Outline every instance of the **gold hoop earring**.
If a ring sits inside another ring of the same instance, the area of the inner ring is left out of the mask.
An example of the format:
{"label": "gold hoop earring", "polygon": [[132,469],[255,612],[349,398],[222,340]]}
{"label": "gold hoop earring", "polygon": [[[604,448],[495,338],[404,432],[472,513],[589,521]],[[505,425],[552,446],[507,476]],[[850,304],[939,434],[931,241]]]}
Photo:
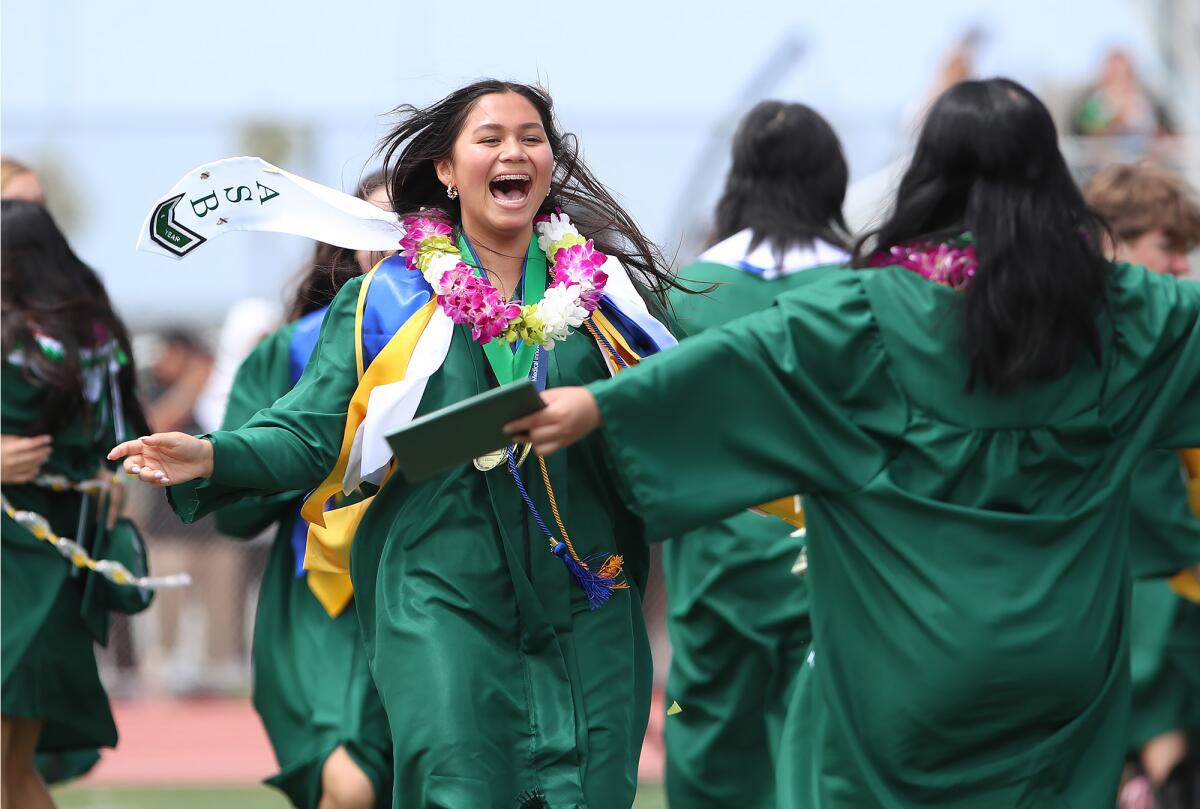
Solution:
{"label": "gold hoop earring", "polygon": [[447,197],[452,200],[457,198],[459,194],[457,188],[453,185],[448,185],[446,192]]}

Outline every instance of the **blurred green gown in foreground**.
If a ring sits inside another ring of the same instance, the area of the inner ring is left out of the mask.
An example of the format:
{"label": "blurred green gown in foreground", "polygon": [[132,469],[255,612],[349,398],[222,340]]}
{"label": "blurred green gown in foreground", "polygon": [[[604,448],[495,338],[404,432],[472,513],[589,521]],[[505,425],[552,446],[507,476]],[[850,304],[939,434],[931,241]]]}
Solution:
{"label": "blurred green gown in foreground", "polygon": [[[109,613],[93,575],[76,568],[51,545],[3,514],[0,596],[3,645],[2,714],[43,721],[37,751],[44,754],[66,754],[40,758],[44,776],[54,781],[75,777],[87,771],[97,760],[96,748],[116,746],[117,734],[108,698],[98,674],[94,644],[108,642]],[[116,435],[106,375],[102,384],[92,386],[95,417],[88,423],[81,414],[52,436],[52,452],[41,472],[79,482],[95,478]],[[32,483],[4,486],[2,491],[16,509],[33,511],[45,517],[57,534],[75,539],[98,558],[105,557],[111,534],[99,520],[97,497],[88,497],[88,513],[80,515],[86,499],[77,491],[57,491]],[[4,359],[2,373],[3,404],[0,433],[26,436],[44,415],[48,399],[46,388],[30,379],[21,361],[16,356]],[[127,412],[120,415],[129,432]]]}
{"label": "blurred green gown in foreground", "polygon": [[[304,576],[297,577],[292,535],[305,490],[294,490],[248,498],[216,512],[216,526],[224,534],[249,539],[278,523],[260,590],[253,642],[253,702],[265,726],[281,770],[266,782],[281,789],[298,808],[316,809],[322,794],[322,768],[331,751],[341,745],[372,782],[379,806],[391,806],[391,744],[386,717],[368,668],[359,623],[352,604],[331,618],[312,593]],[[284,326],[262,341],[241,365],[234,380],[222,427],[234,430],[291,389],[290,358],[297,321]],[[305,328],[319,328],[322,309],[298,321]]]}
{"label": "blurred green gown in foreground", "polygon": [[713,522],[754,504],[799,491],[805,495],[813,646],[789,708],[780,767],[785,805],[810,809],[936,806],[976,809],[1112,806],[1130,725],[1128,652],[1130,480],[1134,466],[1151,447],[1180,448],[1200,444],[1200,286],[1121,265],[1111,274],[1109,308],[1099,317],[1103,349],[1099,364],[1084,356],[1068,375],[1001,396],[968,390],[952,291],[901,268],[835,272],[779,299],[773,309],[707,332],[617,378],[592,385],[605,422],[602,434],[630,506],[656,537],[672,536]]}

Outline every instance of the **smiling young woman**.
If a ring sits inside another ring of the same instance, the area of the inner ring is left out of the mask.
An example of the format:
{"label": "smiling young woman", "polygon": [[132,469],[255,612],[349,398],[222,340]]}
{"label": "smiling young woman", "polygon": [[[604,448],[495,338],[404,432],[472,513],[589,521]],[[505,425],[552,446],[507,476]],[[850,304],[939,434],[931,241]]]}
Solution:
{"label": "smiling young woman", "polygon": [[[353,596],[372,673],[386,709],[394,746],[394,807],[629,807],[633,802],[638,758],[650,704],[651,664],[641,602],[649,561],[643,526],[623,505],[597,443],[585,442],[547,462],[511,449],[492,463],[485,457],[420,484],[370,473],[365,478],[382,484],[336,541],[318,545],[322,564],[347,544]],[[575,141],[558,130],[548,94],[527,85],[485,80],[463,88],[427,108],[401,107],[401,120],[382,147],[392,205],[405,222],[404,256],[386,260],[363,279],[350,280],[332,303],[306,370],[290,393],[237,429],[198,439],[178,434],[153,435],[118,447],[113,455],[146,481],[175,484],[169,496],[185,520],[254,492],[314,489],[304,516],[335,532],[335,512],[320,513],[326,495],[343,490],[359,417],[371,422],[371,392],[400,344],[419,354],[426,339],[444,332],[445,357],[423,383],[416,416],[437,410],[524,375],[543,385],[585,385],[672,341],[654,318],[672,281],[647,239],[576,155]],[[309,566],[309,584],[330,611],[343,608],[350,596],[333,571]]]}
{"label": "smiling young woman", "polygon": [[468,115],[450,156],[435,162],[438,179],[447,187],[448,197],[456,197],[460,207],[463,230],[474,245],[483,264],[488,267],[506,300],[513,297],[520,279],[522,266],[532,230],[532,214],[538,210],[549,194],[554,158],[545,129],[535,107],[522,94],[510,93],[483,95]]}

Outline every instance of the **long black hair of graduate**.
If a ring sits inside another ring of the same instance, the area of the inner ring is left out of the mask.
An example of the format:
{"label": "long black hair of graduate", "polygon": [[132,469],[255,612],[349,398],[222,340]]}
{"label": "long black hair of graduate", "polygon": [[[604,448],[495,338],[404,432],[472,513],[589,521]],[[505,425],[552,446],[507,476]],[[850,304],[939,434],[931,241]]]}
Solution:
{"label": "long black hair of graduate", "polygon": [[[312,258],[299,275],[286,310],[286,320],[290,322],[330,304],[337,293],[346,282],[362,274],[354,250],[324,243],[317,243]],[[385,176],[382,171],[374,171],[360,180],[355,195],[360,199],[366,200],[375,191],[385,184]]]}
{"label": "long black hair of graduate", "polygon": [[663,305],[668,288],[679,287],[661,254],[609,191],[591,172],[579,154],[577,136],[562,131],[554,116],[552,99],[544,89],[532,85],[486,78],[459,89],[425,108],[405,104],[393,111],[400,120],[378,147],[389,182],[390,197],[394,210],[404,216],[426,207],[445,210],[456,227],[461,226],[461,212],[458,200],[450,200],[436,174],[435,161],[449,158],[468,116],[479,99],[490,94],[517,93],[529,101],[537,111],[555,160],[549,194],[537,213],[546,214],[562,209],[585,237],[593,239],[598,250],[619,260],[632,275],[632,281],[649,293],[648,302],[657,309]]}
{"label": "long black hair of graduate", "polygon": [[818,239],[849,252],[853,244],[842,211],[848,180],[848,169],[838,137],[828,122],[818,113],[804,104],[769,100],[758,103],[742,120],[735,134],[731,151],[732,161],[721,198],[717,204],[710,246],[748,228],[753,231],[752,249],[765,241],[772,245],[780,258],[792,247],[809,247]]}
{"label": "long black hair of graduate", "polygon": [[969,361],[968,389],[980,380],[991,392],[1010,391],[1034,380],[1055,379],[1069,372],[1085,351],[1098,361],[1101,347],[1096,318],[1105,305],[1108,264],[1102,252],[1102,226],[1086,205],[1058,147],[1057,134],[1050,113],[1032,92],[1012,80],[996,78],[955,83],[933,103],[919,135],[912,161],[901,181],[890,217],[856,244],[855,266],[866,266],[872,252],[913,241],[948,239],[971,233],[978,262],[975,276],[959,296],[964,350]]}
{"label": "long black hair of graduate", "polygon": [[[2,348],[5,357],[20,351],[29,380],[47,390],[48,398],[44,411],[33,428],[33,433],[57,433],[81,415],[87,422],[94,416],[83,392],[81,350],[97,348],[111,337],[129,360],[120,367],[117,378],[127,419],[140,434],[149,431],[137,396],[131,344],[125,325],[115,313],[102,283],[96,273],[76,256],[48,211],[38,203],[21,200],[0,201],[2,240],[0,244],[0,296],[3,315]],[[38,348],[37,333],[62,343],[62,357],[55,360]]]}

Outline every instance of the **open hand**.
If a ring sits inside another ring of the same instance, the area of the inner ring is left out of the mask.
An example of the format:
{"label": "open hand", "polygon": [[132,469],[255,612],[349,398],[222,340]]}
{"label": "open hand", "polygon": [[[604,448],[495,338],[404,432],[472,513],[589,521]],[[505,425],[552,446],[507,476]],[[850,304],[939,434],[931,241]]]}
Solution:
{"label": "open hand", "polygon": [[545,456],[576,442],[602,425],[602,418],[594,397],[585,387],[564,387],[546,390],[541,397],[546,406],[540,411],[505,425],[504,430],[519,441],[532,443],[538,454]]}
{"label": "open hand", "polygon": [[124,442],[113,449],[107,456],[109,460],[123,459],[123,466],[126,472],[152,485],[161,486],[180,484],[199,478],[211,477],[213,466],[213,448],[210,441],[179,432],[169,432],[155,434]]}

